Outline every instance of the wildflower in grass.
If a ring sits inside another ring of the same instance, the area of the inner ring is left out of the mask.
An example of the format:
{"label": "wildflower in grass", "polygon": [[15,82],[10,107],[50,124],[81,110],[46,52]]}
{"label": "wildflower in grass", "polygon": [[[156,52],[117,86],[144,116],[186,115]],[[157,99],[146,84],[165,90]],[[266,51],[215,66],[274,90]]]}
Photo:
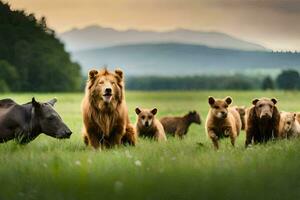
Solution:
{"label": "wildflower in grass", "polygon": [[135,163],[135,165],[140,167],[142,164],[140,160],[136,160]]}
{"label": "wildflower in grass", "polygon": [[133,157],[127,149],[125,152],[125,154],[127,158],[132,158]]}
{"label": "wildflower in grass", "polygon": [[164,169],[162,167],[160,170],[159,168],[159,173],[163,173],[164,171]]}
{"label": "wildflower in grass", "polygon": [[80,166],[81,164],[81,163],[78,159],[76,162],[75,160],[75,165],[76,165]]}
{"label": "wildflower in grass", "polygon": [[119,192],[122,191],[124,184],[120,181],[116,181],[114,184],[114,188],[115,192]]}

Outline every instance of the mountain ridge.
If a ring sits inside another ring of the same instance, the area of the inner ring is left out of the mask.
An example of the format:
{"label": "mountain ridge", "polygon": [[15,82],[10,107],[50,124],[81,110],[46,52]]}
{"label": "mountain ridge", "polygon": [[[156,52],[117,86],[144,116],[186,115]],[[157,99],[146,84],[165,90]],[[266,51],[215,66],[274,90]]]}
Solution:
{"label": "mountain ridge", "polygon": [[213,48],[202,45],[175,43],[161,43],[151,44],[146,43],[142,44],[137,44],[125,45],[72,52],[72,58],[82,64],[84,74],[94,66],[100,67],[106,65],[110,67],[120,66],[129,75],[184,75],[207,74],[226,74],[233,71],[238,72],[261,70],[265,71],[268,70],[272,71],[281,70],[287,68],[300,68],[300,54],[288,52],[249,51],[229,49]]}
{"label": "mountain ridge", "polygon": [[93,25],[80,29],[72,29],[58,35],[58,36],[65,44],[67,49],[71,51],[79,50],[83,50],[116,46],[125,44],[150,43],[160,43],[164,42],[166,43],[170,42],[179,43],[193,44],[206,45],[210,47],[221,48],[245,50],[254,50],[267,51],[269,50],[261,45],[246,41],[230,35],[229,34],[213,31],[199,31],[180,28],[166,31],[143,31],[134,29],[122,30],[117,30],[112,28],[102,27],[97,25]]}

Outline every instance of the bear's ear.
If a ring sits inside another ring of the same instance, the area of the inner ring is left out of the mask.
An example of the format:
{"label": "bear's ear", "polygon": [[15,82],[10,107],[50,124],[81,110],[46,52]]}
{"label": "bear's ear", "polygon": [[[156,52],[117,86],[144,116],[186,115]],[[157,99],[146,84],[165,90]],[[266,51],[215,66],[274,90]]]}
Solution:
{"label": "bear's ear", "polygon": [[135,111],[138,116],[141,112],[140,108],[137,107],[135,110]]}
{"label": "bear's ear", "polygon": [[157,109],[155,108],[150,111],[153,115],[156,115],[157,111]]}
{"label": "bear's ear", "polygon": [[89,79],[92,80],[97,76],[98,72],[97,70],[93,69],[91,71],[90,69],[88,76],[89,74]]}
{"label": "bear's ear", "polygon": [[232,98],[229,96],[225,98],[225,101],[229,106],[232,102]]}
{"label": "bear's ear", "polygon": [[40,103],[36,101],[34,97],[32,99],[32,104],[34,108],[39,108],[40,107]]}
{"label": "bear's ear", "polygon": [[215,99],[214,98],[210,96],[208,99],[208,103],[211,105],[213,105],[215,103]]}
{"label": "bear's ear", "polygon": [[120,82],[121,81],[123,80],[123,71],[119,69],[116,69],[115,72],[116,75]]}
{"label": "bear's ear", "polygon": [[52,106],[54,106],[57,101],[57,98],[54,98],[48,101],[48,103]]}
{"label": "bear's ear", "polygon": [[274,104],[274,106],[277,102],[278,101],[274,98],[271,99],[271,100]]}
{"label": "bear's ear", "polygon": [[260,100],[256,98],[256,100],[255,98],[252,102],[253,105],[257,105],[255,104]]}

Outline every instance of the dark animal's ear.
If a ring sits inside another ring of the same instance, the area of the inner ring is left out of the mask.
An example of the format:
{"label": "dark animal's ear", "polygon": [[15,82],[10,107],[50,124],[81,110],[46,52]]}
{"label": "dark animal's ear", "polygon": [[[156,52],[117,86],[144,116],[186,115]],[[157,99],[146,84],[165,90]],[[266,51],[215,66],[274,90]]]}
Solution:
{"label": "dark animal's ear", "polygon": [[232,102],[232,98],[229,96],[225,98],[225,101],[229,106]]}
{"label": "dark animal's ear", "polygon": [[210,96],[208,99],[208,103],[211,105],[213,105],[215,103],[215,99],[214,98]]}
{"label": "dark animal's ear", "polygon": [[153,115],[156,115],[157,111],[157,109],[155,108],[150,111]]}
{"label": "dark animal's ear", "polygon": [[137,107],[135,110],[135,111],[138,116],[141,112],[140,108]]}
{"label": "dark animal's ear", "polygon": [[91,71],[90,69],[88,76],[89,74],[89,79],[92,80],[94,80],[98,73],[98,71],[94,69],[92,69]]}
{"label": "dark animal's ear", "polygon": [[274,104],[274,106],[277,102],[278,101],[274,98],[271,99],[271,100]]}
{"label": "dark animal's ear", "polygon": [[120,80],[120,83],[123,79],[123,71],[119,69],[116,69],[115,72],[116,76],[117,76],[119,82]]}
{"label": "dark animal's ear", "polygon": [[32,103],[33,107],[37,108],[40,107],[40,103],[36,101],[34,97],[32,99]]}
{"label": "dark animal's ear", "polygon": [[57,101],[57,98],[54,98],[49,101],[47,102],[52,106],[54,106]]}
{"label": "dark animal's ear", "polygon": [[255,104],[260,100],[256,98],[256,100],[255,98],[252,102],[253,105],[257,105]]}

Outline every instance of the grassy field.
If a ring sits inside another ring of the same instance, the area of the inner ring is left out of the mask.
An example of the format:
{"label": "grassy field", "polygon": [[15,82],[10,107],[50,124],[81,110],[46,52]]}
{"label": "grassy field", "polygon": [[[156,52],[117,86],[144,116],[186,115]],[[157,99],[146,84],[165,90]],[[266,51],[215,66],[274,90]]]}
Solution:
{"label": "grassy field", "polygon": [[[18,146],[13,141],[0,145],[0,199],[135,199],[256,199],[300,199],[300,140],[271,142],[265,145],[258,145],[248,149],[244,149],[245,132],[241,133],[235,148],[232,148],[228,139],[221,142],[219,151],[214,151],[211,142],[206,136],[204,129],[205,118],[208,111],[207,97],[211,95],[217,97],[233,96],[234,105],[244,105],[249,106],[253,98],[262,96],[275,97],[279,100],[278,104],[279,110],[292,111],[300,111],[300,93],[296,92],[287,93],[281,92],[250,92],[216,91],[196,92],[127,92],[127,102],[129,107],[131,121],[135,121],[134,107],[138,106],[151,108],[158,107],[158,117],[169,115],[182,115],[191,110],[200,111],[203,123],[199,126],[192,125],[187,137],[181,141],[170,137],[166,143],[157,143],[152,141],[140,139],[137,147],[122,147],[110,150],[98,151],[85,147],[81,137],[81,130],[82,126],[80,110],[80,104],[83,94],[34,94],[38,101],[45,101],[55,96],[59,99],[56,109],[74,133],[70,140],[58,140],[42,135],[26,146]],[[11,97],[19,103],[29,102],[33,94],[1,94],[0,98]],[[197,142],[202,142],[204,146],[198,146]]]}

